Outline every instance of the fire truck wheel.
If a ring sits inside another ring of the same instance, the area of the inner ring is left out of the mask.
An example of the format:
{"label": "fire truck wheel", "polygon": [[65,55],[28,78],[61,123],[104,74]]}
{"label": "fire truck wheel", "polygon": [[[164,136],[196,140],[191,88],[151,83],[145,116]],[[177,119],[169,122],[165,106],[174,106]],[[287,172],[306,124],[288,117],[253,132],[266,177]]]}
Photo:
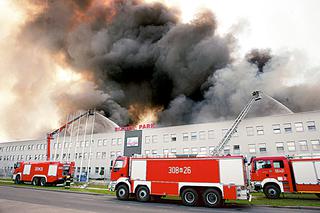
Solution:
{"label": "fire truck wheel", "polygon": [[220,207],[223,203],[223,200],[221,194],[218,190],[214,189],[207,189],[203,194],[203,202],[205,206],[212,208],[216,207]]}
{"label": "fire truck wheel", "polygon": [[279,198],[280,194],[281,193],[279,188],[277,186],[273,185],[268,185],[266,186],[265,186],[263,191],[264,191],[265,196],[270,199],[275,199]]}
{"label": "fire truck wheel", "polygon": [[17,175],[15,179],[15,183],[14,181],[15,184],[20,184],[21,183],[20,179],[20,175]]}
{"label": "fire truck wheel", "polygon": [[136,195],[136,199],[141,202],[146,202],[150,200],[150,193],[148,187],[144,186],[140,186],[137,190]]}
{"label": "fire truck wheel", "polygon": [[34,186],[38,186],[39,184],[39,178],[35,177],[34,179],[33,177],[32,183]]}
{"label": "fire truck wheel", "polygon": [[46,181],[45,178],[40,178],[40,186],[45,186],[46,185]]}
{"label": "fire truck wheel", "polygon": [[182,201],[184,205],[189,206],[194,206],[198,204],[198,197],[199,199],[197,191],[191,188],[188,188],[186,189],[182,192]]}
{"label": "fire truck wheel", "polygon": [[116,195],[119,200],[128,200],[129,196],[129,191],[127,186],[125,185],[121,185],[117,188],[116,193]]}

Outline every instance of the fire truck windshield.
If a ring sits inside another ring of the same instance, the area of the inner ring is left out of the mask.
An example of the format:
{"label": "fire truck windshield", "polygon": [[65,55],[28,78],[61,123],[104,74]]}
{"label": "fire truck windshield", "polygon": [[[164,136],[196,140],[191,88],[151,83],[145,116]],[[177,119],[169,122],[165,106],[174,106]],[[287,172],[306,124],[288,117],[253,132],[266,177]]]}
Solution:
{"label": "fire truck windshield", "polygon": [[122,160],[116,160],[114,167],[114,169],[118,169],[123,168],[124,164],[124,161]]}
{"label": "fire truck windshield", "polygon": [[20,163],[18,162],[19,163],[15,163],[14,166],[15,169],[20,167]]}
{"label": "fire truck windshield", "polygon": [[260,169],[269,168],[271,168],[271,162],[268,160],[258,160],[260,161],[256,161],[255,164],[255,169],[256,171]]}

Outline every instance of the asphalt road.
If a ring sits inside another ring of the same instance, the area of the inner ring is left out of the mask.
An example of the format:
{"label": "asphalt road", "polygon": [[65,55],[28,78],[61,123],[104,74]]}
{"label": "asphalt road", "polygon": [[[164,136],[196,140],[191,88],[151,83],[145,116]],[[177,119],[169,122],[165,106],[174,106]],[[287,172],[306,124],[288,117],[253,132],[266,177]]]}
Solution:
{"label": "asphalt road", "polygon": [[25,213],[56,213],[95,212],[129,213],[140,213],[149,212],[153,213],[172,212],[219,212],[255,212],[259,213],[278,212],[302,212],[307,213],[320,211],[317,209],[313,210],[305,209],[267,208],[269,207],[256,207],[228,206],[218,209],[213,209],[202,207],[185,207],[179,202],[166,201],[142,203],[135,201],[118,201],[115,197],[106,195],[96,195],[73,193],[52,191],[40,190],[29,188],[17,188],[10,186],[0,186],[0,213],[24,212]]}

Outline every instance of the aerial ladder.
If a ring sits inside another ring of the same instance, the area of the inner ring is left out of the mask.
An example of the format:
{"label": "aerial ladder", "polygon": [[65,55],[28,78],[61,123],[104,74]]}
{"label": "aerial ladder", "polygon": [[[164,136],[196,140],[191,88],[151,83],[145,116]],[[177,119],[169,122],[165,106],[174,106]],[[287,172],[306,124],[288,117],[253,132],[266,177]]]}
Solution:
{"label": "aerial ladder", "polygon": [[261,99],[261,92],[259,91],[254,91],[251,98],[247,104],[240,113],[237,117],[232,125],[228,130],[222,139],[212,152],[211,154],[217,156],[218,156],[223,149],[224,149],[225,145],[227,145],[230,140],[232,136],[236,131],[238,126],[248,113],[253,104],[257,101]]}
{"label": "aerial ladder", "polygon": [[57,129],[47,134],[47,161],[50,161],[50,158],[51,140],[53,140],[55,135],[61,132],[71,124],[81,118],[88,115],[89,116],[91,116],[95,114],[94,110],[90,109],[69,121],[67,121],[64,125]]}

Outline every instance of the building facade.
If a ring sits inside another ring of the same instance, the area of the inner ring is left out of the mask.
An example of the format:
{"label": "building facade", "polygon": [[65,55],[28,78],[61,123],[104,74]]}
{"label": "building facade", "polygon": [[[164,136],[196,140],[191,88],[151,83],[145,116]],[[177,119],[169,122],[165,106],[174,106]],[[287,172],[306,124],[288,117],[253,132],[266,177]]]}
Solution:
{"label": "building facade", "polygon": [[[134,154],[140,154],[150,156],[157,156],[181,154],[210,155],[225,133],[232,125],[233,121],[217,122],[165,127],[128,131],[115,131],[90,135],[71,136],[56,138],[51,142],[51,154],[50,159],[60,161],[75,161],[76,171],[76,175],[83,174],[87,174],[91,178],[109,178],[110,165],[117,156],[123,155],[130,156]],[[243,120],[238,127],[237,131],[225,147],[221,154],[242,155],[246,156],[248,159],[253,156],[277,156],[282,155],[307,157],[320,155],[320,111],[309,112],[263,117],[256,117]],[[46,139],[40,140],[18,141],[4,143],[0,143],[0,175],[5,176],[10,176],[15,162],[20,161],[42,161],[46,160],[46,153],[47,148]]]}

